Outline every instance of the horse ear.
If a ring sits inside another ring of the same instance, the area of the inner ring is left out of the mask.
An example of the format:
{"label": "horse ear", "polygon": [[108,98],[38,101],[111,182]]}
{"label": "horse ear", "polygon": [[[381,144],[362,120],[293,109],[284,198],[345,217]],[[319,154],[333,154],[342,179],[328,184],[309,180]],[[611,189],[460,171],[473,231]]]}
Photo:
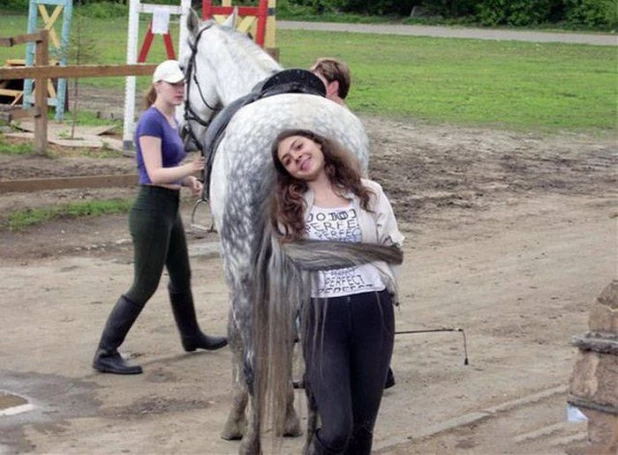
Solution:
{"label": "horse ear", "polygon": [[232,13],[226,19],[221,25],[225,27],[235,28],[236,21],[238,16],[238,7],[235,7]]}
{"label": "horse ear", "polygon": [[187,16],[187,28],[189,32],[193,35],[194,35],[198,32],[201,20],[200,19],[196,12],[193,8],[189,8],[189,13]]}

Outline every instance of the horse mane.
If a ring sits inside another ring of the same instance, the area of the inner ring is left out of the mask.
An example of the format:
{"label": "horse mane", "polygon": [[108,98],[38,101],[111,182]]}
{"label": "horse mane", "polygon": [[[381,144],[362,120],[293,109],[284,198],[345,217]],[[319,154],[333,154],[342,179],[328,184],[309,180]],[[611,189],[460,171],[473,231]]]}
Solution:
{"label": "horse mane", "polygon": [[271,73],[282,69],[281,65],[277,62],[262,48],[258,45],[247,35],[238,31],[238,30],[226,27],[221,27],[221,31],[225,32],[226,36],[236,43],[238,48],[244,50],[247,56],[249,56],[255,63],[258,68],[264,72],[269,72]]}
{"label": "horse mane", "polygon": [[226,45],[225,48],[231,55],[234,61],[241,62],[246,66],[250,61],[255,67],[256,71],[269,74],[281,70],[282,66],[277,62],[263,49],[252,40],[248,35],[230,27],[220,25],[210,18],[200,28],[200,32],[207,28],[212,28],[216,30],[220,33]]}

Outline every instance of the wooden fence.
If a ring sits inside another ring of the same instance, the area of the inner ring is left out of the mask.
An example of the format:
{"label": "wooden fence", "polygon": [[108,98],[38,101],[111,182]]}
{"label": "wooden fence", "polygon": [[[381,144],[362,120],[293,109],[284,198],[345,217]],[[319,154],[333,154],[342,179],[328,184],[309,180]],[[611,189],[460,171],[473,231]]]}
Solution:
{"label": "wooden fence", "polygon": [[[108,65],[82,65],[50,66],[48,53],[49,33],[46,29],[36,33],[5,38],[0,36],[0,46],[12,46],[29,42],[35,42],[35,66],[27,67],[0,67],[0,80],[34,79],[37,88],[46,88],[48,79],[63,78],[107,77],[151,75],[156,67],[156,64]],[[47,91],[43,89],[35,89],[35,103],[33,108],[12,110],[3,113],[2,118],[7,121],[25,117],[35,117],[34,143],[35,152],[45,154],[47,149],[47,122],[48,118]]]}

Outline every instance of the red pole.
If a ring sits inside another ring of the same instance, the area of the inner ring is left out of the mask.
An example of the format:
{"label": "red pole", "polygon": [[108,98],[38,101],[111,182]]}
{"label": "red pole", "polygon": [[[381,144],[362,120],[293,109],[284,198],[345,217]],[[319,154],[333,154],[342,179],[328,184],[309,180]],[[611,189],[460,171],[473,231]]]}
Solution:
{"label": "red pole", "polygon": [[171,34],[167,33],[163,35],[164,42],[168,59],[172,59],[175,60],[176,58],[174,47],[172,41]]}
{"label": "red pole", "polygon": [[[238,14],[241,16],[255,16],[257,19],[257,26],[255,42],[263,48],[265,41],[266,28],[268,16],[268,0],[260,0],[258,7],[238,7]],[[204,20],[211,19],[213,15],[217,14],[222,15],[231,15],[235,7],[231,6],[212,6],[212,0],[202,0],[202,19]]]}
{"label": "red pole", "polygon": [[152,32],[152,21],[151,21],[148,28],[147,32],[138,57],[138,63],[144,63],[145,61],[152,43],[154,36]]}
{"label": "red pole", "polygon": [[257,24],[256,43],[263,48],[265,40],[266,24],[268,13],[268,0],[260,0],[260,1],[257,13]]}
{"label": "red pole", "polygon": [[208,19],[212,17],[212,1],[210,0],[203,0],[202,5],[202,12],[203,10],[202,19],[204,20]]}

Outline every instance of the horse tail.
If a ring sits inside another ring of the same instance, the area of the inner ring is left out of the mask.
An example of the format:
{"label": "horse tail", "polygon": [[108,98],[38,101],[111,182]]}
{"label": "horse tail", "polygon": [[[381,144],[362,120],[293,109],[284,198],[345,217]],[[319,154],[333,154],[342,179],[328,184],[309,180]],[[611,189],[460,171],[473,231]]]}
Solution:
{"label": "horse tail", "polygon": [[[253,323],[255,347],[255,395],[260,413],[260,424],[268,423],[272,428],[274,436],[283,434],[287,405],[291,388],[294,339],[298,335],[297,321],[301,308],[305,314],[312,302],[311,296],[312,272],[353,266],[375,261],[383,261],[400,265],[403,259],[403,253],[399,248],[371,244],[306,240],[290,243],[281,243],[270,222],[265,222],[260,251],[254,260],[255,284]],[[267,210],[261,213],[271,213]]]}

